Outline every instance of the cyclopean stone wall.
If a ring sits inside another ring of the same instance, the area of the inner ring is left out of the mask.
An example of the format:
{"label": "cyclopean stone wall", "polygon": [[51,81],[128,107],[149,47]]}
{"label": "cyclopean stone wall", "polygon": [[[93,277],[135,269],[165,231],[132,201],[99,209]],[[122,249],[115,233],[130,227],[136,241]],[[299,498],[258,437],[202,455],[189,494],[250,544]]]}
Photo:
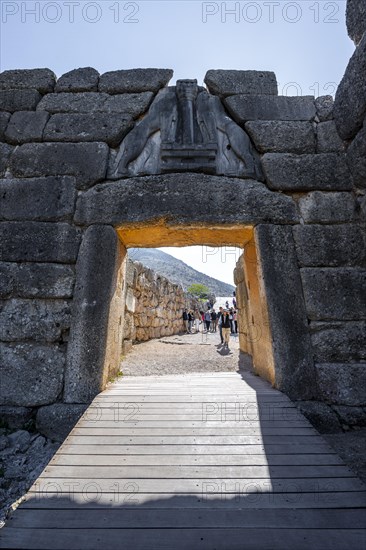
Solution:
{"label": "cyclopean stone wall", "polygon": [[185,292],[181,286],[173,283],[158,273],[144,266],[140,263],[129,260],[127,264],[126,277],[126,289],[124,335],[123,348],[125,353],[131,348],[133,343],[145,341],[156,338],[182,333],[184,329],[182,318],[184,308],[196,310],[200,305],[194,298]]}
{"label": "cyclopean stone wall", "polygon": [[[365,290],[365,250],[364,240],[366,219],[366,0],[347,0],[347,27],[349,36],[354,41],[356,48],[337,91],[334,106],[334,119],[337,132],[344,144],[347,162],[353,180],[353,195],[356,200],[356,218],[359,222],[359,236],[350,237],[345,234],[351,227],[343,224],[352,220],[351,212],[352,208],[350,197],[345,195],[338,205],[337,211],[344,222],[336,228],[337,235],[331,246],[328,239],[323,237],[323,262],[327,260],[331,268],[314,270],[304,269],[302,276],[306,286],[314,285],[314,279],[320,275],[318,288],[313,288],[308,297],[308,310],[311,317],[312,342],[315,350],[315,358],[318,363],[318,378],[320,382],[321,395],[325,402],[332,404],[332,408],[342,423],[348,425],[365,424],[366,351]],[[316,310],[316,302],[323,292],[323,320]],[[310,202],[307,206],[317,211],[319,206]],[[363,248],[358,248],[358,242]]]}
{"label": "cyclopean stone wall", "polygon": [[[202,242],[215,243],[215,230],[219,231],[222,244],[232,244],[229,233],[243,227],[243,246],[253,239],[260,263],[260,285],[266,300],[274,373],[273,384],[295,399],[333,405],[342,423],[362,423],[365,417],[366,343],[365,187],[363,126],[365,97],[364,35],[359,44],[336,96],[335,107],[330,97],[278,97],[273,73],[250,71],[209,71],[204,79],[210,92],[220,98],[231,118],[247,132],[261,164],[262,180],[187,172],[129,177],[110,182],[107,173],[121,140],[146,112],[159,89],[168,84],[172,71],[155,69],[120,71],[100,75],[93,69],[78,69],[57,79],[49,69],[6,71],[0,75],[0,171],[1,309],[0,313],[1,365],[0,401],[3,414],[25,416],[36,410],[39,424],[54,420],[61,424],[76,418],[116,371],[123,339],[126,254],[126,246],[142,246],[152,233],[171,235],[170,243],[194,244],[195,234],[206,232]],[[123,241],[125,229],[132,227],[145,231],[141,243]]]}
{"label": "cyclopean stone wall", "polygon": [[[1,358],[0,403],[2,417],[18,415],[19,423],[37,409],[37,421],[44,425],[46,419],[68,424],[79,416],[95,394],[103,388],[108,377],[114,374],[115,366],[105,365],[103,377],[96,369],[104,360],[108,348],[116,359],[121,351],[121,333],[108,337],[106,324],[111,314],[110,301],[115,301],[122,331],[124,305],[121,301],[122,286],[118,276],[122,271],[125,251],[111,225],[97,224],[88,228],[75,225],[73,219],[79,190],[92,186],[105,178],[110,145],[117,144],[133,125],[133,121],[145,111],[157,90],[166,84],[172,73],[164,70],[127,71],[99,76],[96,70],[87,68],[70,72],[57,80],[53,72],[47,69],[5,71],[0,76],[0,180],[1,303],[0,320]],[[78,369],[73,369],[73,362],[78,362]],[[82,334],[83,344],[78,346]]]}

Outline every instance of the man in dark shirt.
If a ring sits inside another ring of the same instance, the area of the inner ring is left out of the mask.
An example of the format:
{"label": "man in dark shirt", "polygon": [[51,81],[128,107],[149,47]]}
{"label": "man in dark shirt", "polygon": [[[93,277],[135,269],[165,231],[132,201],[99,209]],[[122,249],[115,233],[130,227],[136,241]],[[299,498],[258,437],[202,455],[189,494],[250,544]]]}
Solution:
{"label": "man in dark shirt", "polygon": [[221,342],[222,345],[224,342],[222,331],[222,321],[223,309],[221,306],[219,309],[219,314],[218,312],[217,318],[219,329],[220,336]]}
{"label": "man in dark shirt", "polygon": [[183,317],[183,321],[186,331],[186,333],[189,333],[188,324],[188,316],[187,309],[184,309],[182,319]]}
{"label": "man in dark shirt", "polygon": [[229,341],[230,339],[231,325],[229,317],[229,312],[228,310],[224,310],[222,317],[222,330],[224,341],[224,347],[228,348]]}

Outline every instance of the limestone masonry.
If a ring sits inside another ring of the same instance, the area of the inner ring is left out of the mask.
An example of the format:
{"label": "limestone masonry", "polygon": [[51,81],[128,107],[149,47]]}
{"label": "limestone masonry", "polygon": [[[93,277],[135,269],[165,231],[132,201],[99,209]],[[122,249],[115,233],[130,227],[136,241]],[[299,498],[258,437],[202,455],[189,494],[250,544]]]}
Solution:
{"label": "limestone masonry", "polygon": [[199,302],[183,290],[181,286],[174,283],[138,262],[129,260],[126,267],[126,287],[125,310],[123,341],[123,352],[128,352],[133,343],[141,342],[156,338],[178,334],[184,331],[182,316],[184,308],[195,311],[201,309]]}
{"label": "limestone masonry", "polygon": [[[237,245],[255,247],[255,262],[242,258],[236,270],[242,350],[252,354],[255,369],[280,389],[312,411],[316,403],[347,426],[366,423],[366,37],[365,2],[348,1],[348,31],[357,46],[333,101],[331,97],[278,97],[275,74],[263,71],[209,70],[205,78],[207,90],[197,89],[193,80],[168,86],[173,71],[162,69],[121,70],[100,75],[92,68],[75,69],[57,79],[52,71],[44,69],[6,71],[0,74],[0,263],[1,415],[27,419],[36,412],[39,427],[57,418],[65,431],[118,370],[120,356],[132,342],[177,331],[184,293],[138,265],[127,265],[126,247],[145,246],[151,230],[162,246],[194,242],[195,231],[207,229],[204,242],[222,244],[214,231],[243,228],[243,240]],[[169,101],[185,113],[172,134],[161,134]],[[144,135],[144,144],[131,154],[138,135]],[[160,286],[160,298],[146,287],[146,279],[151,286]],[[156,160],[155,151],[166,164],[147,169]],[[205,107],[216,104],[212,119]],[[257,341],[253,333],[261,328],[262,339]]]}

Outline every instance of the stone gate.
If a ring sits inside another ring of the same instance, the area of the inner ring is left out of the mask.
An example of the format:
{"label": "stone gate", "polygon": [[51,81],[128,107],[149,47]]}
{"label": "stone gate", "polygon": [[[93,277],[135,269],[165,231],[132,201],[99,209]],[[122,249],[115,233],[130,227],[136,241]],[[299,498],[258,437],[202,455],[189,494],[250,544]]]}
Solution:
{"label": "stone gate", "polygon": [[139,246],[234,245],[245,249],[235,271],[240,313],[240,348],[252,355],[256,371],[295,400],[319,402],[325,413],[351,425],[364,422],[366,369],[366,312],[365,227],[366,145],[364,121],[366,113],[366,35],[362,36],[335,97],[290,97],[278,96],[275,76],[272,72],[210,70],[204,77],[208,92],[193,81],[178,81],[177,86],[168,86],[173,71],[160,69],[121,70],[100,75],[92,68],[77,69],[58,78],[48,69],[6,71],[0,74],[1,320],[1,413],[26,419],[36,410],[39,427],[53,421],[69,426],[117,371],[122,347],[126,249]]}

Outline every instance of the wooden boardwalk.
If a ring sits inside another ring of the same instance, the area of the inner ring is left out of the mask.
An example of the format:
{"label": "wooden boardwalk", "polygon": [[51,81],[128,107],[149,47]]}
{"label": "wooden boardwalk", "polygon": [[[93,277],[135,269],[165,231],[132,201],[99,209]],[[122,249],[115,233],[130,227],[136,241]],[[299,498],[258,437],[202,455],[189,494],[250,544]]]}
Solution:
{"label": "wooden boardwalk", "polygon": [[361,483],[299,412],[288,398],[252,374],[224,373],[208,373],[171,376],[127,378],[113,384],[96,398],[27,495],[25,500],[1,532],[1,549],[113,550],[117,549],[302,550],[366,550],[365,486]]}

